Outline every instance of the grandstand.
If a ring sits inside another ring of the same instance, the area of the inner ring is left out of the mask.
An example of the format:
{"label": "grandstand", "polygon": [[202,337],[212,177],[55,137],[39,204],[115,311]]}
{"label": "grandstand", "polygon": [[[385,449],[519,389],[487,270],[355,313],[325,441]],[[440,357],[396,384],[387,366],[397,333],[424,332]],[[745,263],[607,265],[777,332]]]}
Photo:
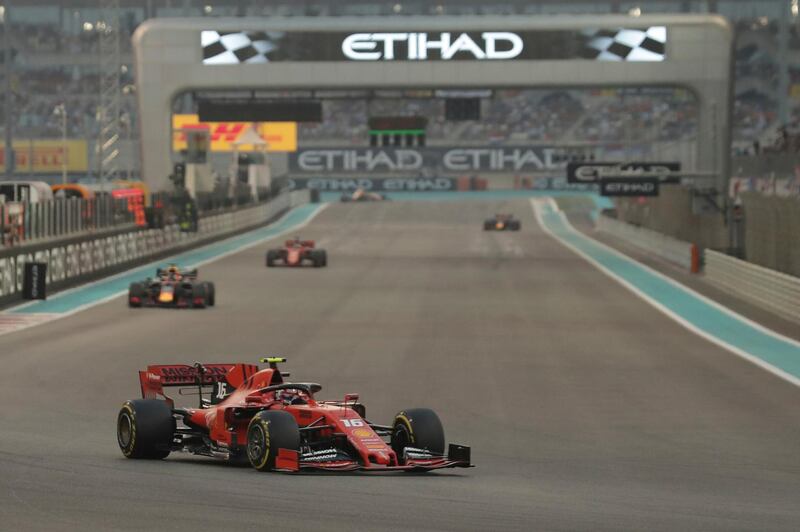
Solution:
{"label": "grandstand", "polygon": [[[630,2],[617,0],[599,2],[584,0],[527,2],[516,0],[504,0],[490,4],[469,0],[426,2],[415,0],[393,2],[317,0],[290,2],[243,0],[120,0],[120,36],[121,170],[135,177],[139,173],[135,95],[132,91],[131,34],[142,21],[152,17],[289,16],[430,15],[600,13],[717,12],[735,21],[737,32],[736,77],[733,142],[735,154],[793,150],[800,117],[800,36],[793,24],[788,0],[671,0]],[[633,93],[609,89],[592,93],[576,91],[508,91],[486,103],[482,121],[444,129],[440,102],[410,99],[369,101],[343,100],[326,102],[324,123],[299,127],[299,147],[321,145],[357,145],[366,143],[366,118],[370,113],[421,114],[432,117],[428,133],[429,144],[460,144],[477,141],[498,144],[532,143],[553,144],[652,142],[689,142],[696,133],[696,105],[688,93]],[[62,102],[67,110],[67,137],[87,140],[88,174],[94,176],[98,167],[94,146],[98,139],[101,72],[99,68],[99,36],[105,26],[98,3],[90,0],[30,0],[13,2],[6,14],[10,24],[9,40],[13,59],[11,86],[14,93],[12,128],[17,139],[58,139],[63,134],[61,120],[53,111]],[[9,123],[0,107],[0,121]]]}

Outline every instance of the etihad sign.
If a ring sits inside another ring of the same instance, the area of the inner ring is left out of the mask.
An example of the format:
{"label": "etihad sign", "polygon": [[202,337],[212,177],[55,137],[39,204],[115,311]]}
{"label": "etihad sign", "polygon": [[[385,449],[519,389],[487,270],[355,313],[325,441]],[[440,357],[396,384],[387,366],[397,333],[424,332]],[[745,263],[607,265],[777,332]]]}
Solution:
{"label": "etihad sign", "polygon": [[468,54],[477,60],[506,60],[513,59],[520,55],[524,47],[522,38],[517,34],[509,32],[482,32],[477,42],[467,32],[455,36],[449,32],[444,32],[437,35],[424,32],[413,32],[411,33],[358,33],[347,36],[342,43],[342,51],[347,58],[358,61],[425,60],[433,59],[450,60],[458,54]]}
{"label": "etihad sign", "polygon": [[367,149],[314,149],[301,151],[297,157],[297,169],[304,172],[347,171],[358,172],[386,171],[390,172],[403,171],[419,171],[426,166],[426,154],[429,158],[427,164],[443,167],[446,171],[476,171],[480,170],[503,171],[540,170],[561,168],[563,164],[556,162],[556,156],[561,152],[553,148],[534,149],[530,148],[457,148],[444,150],[428,149],[424,150],[404,149],[379,150]]}

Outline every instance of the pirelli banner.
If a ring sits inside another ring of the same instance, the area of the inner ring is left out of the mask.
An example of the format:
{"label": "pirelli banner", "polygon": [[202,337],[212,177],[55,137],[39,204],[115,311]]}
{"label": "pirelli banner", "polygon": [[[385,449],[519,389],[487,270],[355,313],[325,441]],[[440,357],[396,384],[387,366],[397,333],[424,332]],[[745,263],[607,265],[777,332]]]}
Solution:
{"label": "pirelli banner", "polygon": [[442,148],[438,147],[418,148],[326,148],[301,149],[289,156],[289,170],[292,175],[331,173],[343,173],[418,174],[423,171],[453,174],[486,173],[525,173],[529,174],[563,172],[566,152],[560,148],[536,146],[510,146],[498,148],[470,147]]}
{"label": "pirelli banner", "polygon": [[[87,172],[88,168],[87,142],[83,140],[68,140],[64,142],[60,140],[42,139],[15,140],[13,144],[14,156],[14,167],[18,173],[28,172],[38,174],[57,174],[62,172],[64,165],[69,173]],[[5,150],[0,145],[0,167],[5,166]]]}

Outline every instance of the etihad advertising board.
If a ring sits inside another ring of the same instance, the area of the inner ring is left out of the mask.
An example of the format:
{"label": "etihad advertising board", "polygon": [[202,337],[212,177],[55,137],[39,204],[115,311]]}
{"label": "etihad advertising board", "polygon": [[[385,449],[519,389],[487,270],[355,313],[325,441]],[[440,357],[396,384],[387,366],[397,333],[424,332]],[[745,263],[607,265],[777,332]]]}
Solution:
{"label": "etihad advertising board", "polygon": [[200,31],[203,65],[259,64],[282,61],[442,61],[579,60],[626,62],[662,62],[666,57],[668,32],[665,26],[601,28],[583,30],[549,30],[510,32],[498,28],[493,31],[426,31],[422,28],[410,28],[402,32],[277,31],[219,31],[211,29]]}
{"label": "etihad advertising board", "polygon": [[472,172],[531,173],[564,170],[564,149],[549,147],[511,147],[498,148],[473,147],[379,148],[324,148],[302,149],[289,155],[289,169],[292,174],[312,174],[344,172],[349,173],[360,173],[367,172],[387,174],[399,173],[444,172],[452,174],[463,174]]}

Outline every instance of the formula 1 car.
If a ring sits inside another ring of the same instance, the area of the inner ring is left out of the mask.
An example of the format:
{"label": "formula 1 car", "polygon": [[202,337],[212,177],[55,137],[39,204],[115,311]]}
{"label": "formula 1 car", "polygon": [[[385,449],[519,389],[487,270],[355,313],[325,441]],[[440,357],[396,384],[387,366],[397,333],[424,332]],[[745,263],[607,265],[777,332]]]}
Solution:
{"label": "formula 1 car", "polygon": [[499,231],[509,230],[512,231],[519,231],[521,227],[521,224],[519,220],[514,218],[513,214],[498,214],[493,218],[487,219],[484,223],[484,231],[492,231],[494,230]]}
{"label": "formula 1 car", "polygon": [[[322,386],[314,383],[291,383],[283,380],[290,375],[279,370],[277,364],[285,362],[285,358],[269,357],[260,360],[269,366],[261,370],[257,365],[244,363],[177,365],[152,365],[138,374],[143,398],[124,402],[117,418],[117,441],[124,456],[137,459],[163,459],[175,451],[217,458],[240,464],[248,463],[257,470],[293,472],[304,470],[349,471],[420,471],[456,467],[471,467],[469,447],[450,444],[445,455],[444,432],[439,418],[432,410],[421,408],[399,411],[391,425],[380,425],[367,421],[365,406],[358,402],[358,394],[347,394],[340,401],[322,401],[315,398]],[[182,387],[181,395],[199,395],[198,408],[177,408],[173,399],[165,394],[164,387]]]}
{"label": "formula 1 car", "polygon": [[374,192],[369,192],[362,188],[357,188],[353,193],[343,193],[340,199],[343,202],[360,202],[383,201],[388,199],[385,195]]}
{"label": "formula 1 car", "polygon": [[276,261],[285,266],[300,266],[309,263],[314,267],[322,267],[327,266],[327,252],[323,249],[316,249],[314,240],[301,240],[297,237],[294,239],[286,240],[283,247],[268,250],[266,254],[266,266],[271,267],[276,266]]}
{"label": "formula 1 car", "polygon": [[199,270],[182,270],[175,265],[171,265],[166,268],[157,268],[155,278],[148,278],[140,282],[134,282],[129,285],[128,300],[128,305],[133,308],[152,306],[180,308],[202,308],[215,305],[215,287],[213,282],[201,282],[197,280]]}

